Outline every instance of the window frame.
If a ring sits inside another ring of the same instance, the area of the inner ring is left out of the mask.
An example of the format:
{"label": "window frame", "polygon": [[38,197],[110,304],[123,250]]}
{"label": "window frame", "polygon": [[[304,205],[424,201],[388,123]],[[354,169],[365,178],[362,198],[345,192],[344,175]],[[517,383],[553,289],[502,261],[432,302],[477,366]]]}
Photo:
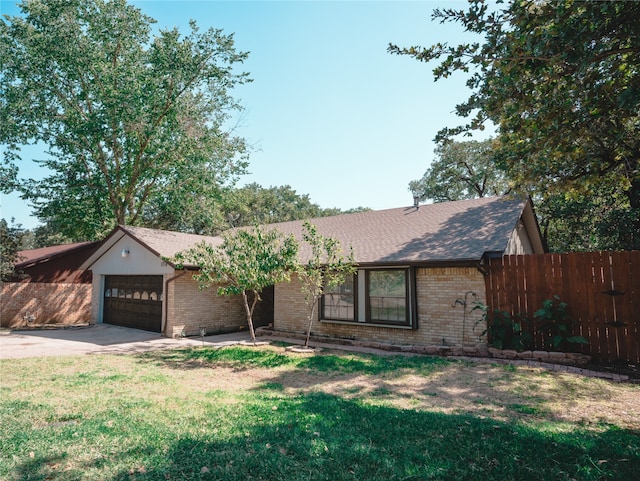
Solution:
{"label": "window frame", "polygon": [[[354,305],[353,309],[354,313],[352,319],[325,316],[325,310],[326,306],[325,297],[327,294],[322,295],[320,300],[320,304],[319,315],[321,321],[335,322],[356,323],[358,322],[358,288],[359,282],[357,273],[351,274],[353,277],[352,287],[353,305]],[[340,287],[345,284],[343,283],[336,287],[336,288]],[[334,294],[335,292],[329,293]]]}
{"label": "window frame", "polygon": [[[408,266],[375,266],[377,267],[361,268],[354,275],[354,319],[333,319],[324,316],[325,309],[324,294],[321,299],[318,317],[320,322],[327,323],[365,326],[406,329],[414,330],[418,328],[417,317],[416,268]],[[371,305],[369,291],[369,282],[370,272],[387,271],[403,271],[405,280],[405,300],[406,316],[404,320],[398,321],[371,319]]]}
{"label": "window frame", "polygon": [[[366,322],[373,324],[395,325],[402,326],[406,326],[410,325],[411,311],[410,302],[411,304],[410,287],[409,285],[410,281],[409,269],[396,269],[391,268],[387,269],[370,269],[366,270],[365,281],[365,296],[366,318]],[[390,271],[402,272],[404,279],[404,296],[405,306],[404,304],[405,315],[403,320],[374,319],[372,313],[373,310],[371,301],[372,297],[380,297],[378,296],[371,296],[371,274],[379,272],[392,272]]]}

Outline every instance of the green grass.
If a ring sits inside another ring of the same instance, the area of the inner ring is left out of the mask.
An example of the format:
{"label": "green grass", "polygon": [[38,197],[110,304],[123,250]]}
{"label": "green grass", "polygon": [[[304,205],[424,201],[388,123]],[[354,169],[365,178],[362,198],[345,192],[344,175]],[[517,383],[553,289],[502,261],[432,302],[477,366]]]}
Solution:
{"label": "green grass", "polygon": [[[415,409],[403,409],[362,399],[350,399],[318,391],[296,392],[286,389],[283,383],[268,379],[252,389],[226,390],[219,387],[218,366],[230,367],[239,378],[252,367],[323,374],[386,375],[408,372],[428,377],[442,374],[452,363],[443,359],[423,357],[334,355],[298,356],[255,348],[232,348],[220,350],[201,349],[157,352],[138,356],[96,356],[0,361],[0,479],[5,480],[311,480],[620,480],[635,479],[640,469],[640,433],[609,424],[593,429],[544,417],[535,422],[504,421],[467,414],[448,414]],[[544,415],[544,411],[513,403],[509,408],[530,415]],[[385,397],[389,392],[383,387],[372,392],[372,397]]]}
{"label": "green grass", "polygon": [[396,371],[402,369],[413,369],[422,374],[426,374],[450,362],[443,358],[423,356],[390,356],[356,355],[349,354],[337,355],[291,356],[284,351],[278,352],[271,350],[250,349],[239,347],[231,347],[223,349],[206,349],[163,351],[152,352],[146,355],[148,359],[161,364],[184,364],[189,362],[226,363],[271,368],[284,367],[313,370],[322,372],[354,373],[356,372],[373,375]]}

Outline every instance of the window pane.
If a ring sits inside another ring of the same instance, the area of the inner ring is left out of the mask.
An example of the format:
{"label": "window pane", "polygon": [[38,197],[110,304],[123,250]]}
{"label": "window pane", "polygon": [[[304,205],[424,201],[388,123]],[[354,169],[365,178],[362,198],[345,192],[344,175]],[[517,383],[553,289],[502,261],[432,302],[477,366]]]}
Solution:
{"label": "window pane", "polygon": [[348,275],[344,283],[332,289],[325,292],[322,304],[323,309],[322,316],[323,319],[339,320],[355,320],[355,300],[354,279],[354,275]]}
{"label": "window pane", "polygon": [[382,271],[369,271],[369,309],[371,320],[379,321],[406,322],[408,318],[407,303],[407,280],[406,271],[402,270],[386,270]]}

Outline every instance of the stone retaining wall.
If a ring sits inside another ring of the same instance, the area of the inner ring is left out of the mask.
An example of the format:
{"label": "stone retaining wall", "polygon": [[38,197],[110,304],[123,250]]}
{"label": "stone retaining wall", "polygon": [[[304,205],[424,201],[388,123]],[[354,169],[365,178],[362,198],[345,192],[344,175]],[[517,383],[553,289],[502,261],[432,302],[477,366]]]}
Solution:
{"label": "stone retaining wall", "polygon": [[571,353],[547,351],[524,351],[520,352],[513,350],[500,350],[489,346],[488,351],[490,356],[499,359],[514,359],[532,361],[537,361],[564,364],[573,365],[585,365],[591,360],[591,356],[578,353]]}

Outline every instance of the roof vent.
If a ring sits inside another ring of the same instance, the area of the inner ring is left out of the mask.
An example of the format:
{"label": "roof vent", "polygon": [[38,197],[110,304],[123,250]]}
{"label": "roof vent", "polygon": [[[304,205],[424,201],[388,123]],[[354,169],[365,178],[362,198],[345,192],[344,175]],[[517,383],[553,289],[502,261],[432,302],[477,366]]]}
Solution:
{"label": "roof vent", "polygon": [[413,196],[413,202],[414,202],[413,206],[417,209],[419,209],[420,196],[419,196],[415,194]]}

